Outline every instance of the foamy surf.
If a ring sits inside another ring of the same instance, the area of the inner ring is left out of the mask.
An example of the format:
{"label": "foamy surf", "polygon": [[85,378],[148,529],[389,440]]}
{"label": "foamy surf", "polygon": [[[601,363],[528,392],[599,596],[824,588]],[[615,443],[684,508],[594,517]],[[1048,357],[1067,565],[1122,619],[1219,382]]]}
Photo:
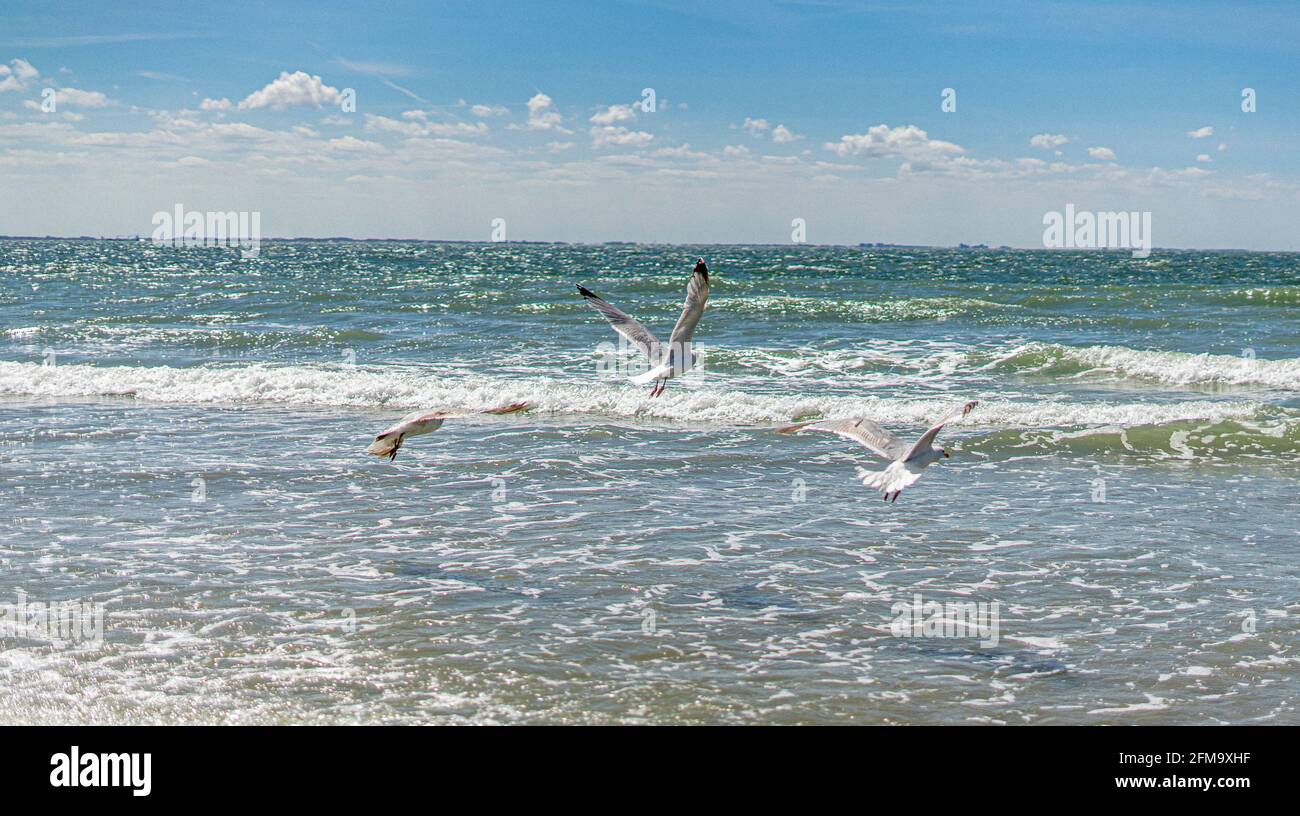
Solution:
{"label": "foamy surf", "polygon": [[1174,351],[1142,350],[1118,346],[1073,347],[1049,343],[1034,342],[1019,345],[984,366],[990,368],[1030,371],[1043,374],[1124,378],[1182,386],[1259,386],[1288,390],[1300,390],[1300,359],[1269,360],[1248,356],[1197,354]]}
{"label": "foamy surf", "polygon": [[[817,417],[865,416],[886,424],[922,426],[952,407],[952,397],[896,398],[867,394],[860,397],[768,394],[704,386],[677,387],[658,399],[619,380],[565,381],[549,378],[510,379],[473,374],[435,375],[423,370],[256,364],[234,367],[105,366],[0,362],[0,395],[53,398],[118,396],[159,403],[250,404],[405,409],[451,405],[477,406],[528,400],[535,414],[664,420],[669,422],[749,425]],[[1257,403],[1212,401],[1146,402],[1083,402],[1057,399],[999,400],[996,395],[971,395],[984,401],[967,422],[984,427],[1021,428],[1096,426],[1126,427],[1196,420],[1217,421],[1253,418],[1265,407]]]}

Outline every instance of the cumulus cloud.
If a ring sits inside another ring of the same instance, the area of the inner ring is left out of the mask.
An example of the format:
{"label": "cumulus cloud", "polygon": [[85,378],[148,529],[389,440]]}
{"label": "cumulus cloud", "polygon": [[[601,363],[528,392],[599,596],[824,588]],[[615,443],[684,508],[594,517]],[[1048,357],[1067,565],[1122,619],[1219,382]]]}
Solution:
{"label": "cumulus cloud", "polygon": [[493,105],[475,104],[470,107],[471,114],[477,117],[484,118],[496,116],[505,116],[508,112],[504,106],[498,105]]}
{"label": "cumulus cloud", "polygon": [[0,93],[8,91],[22,91],[34,80],[39,77],[39,71],[27,61],[16,57],[7,64],[0,63]]}
{"label": "cumulus cloud", "polygon": [[751,151],[743,145],[729,145],[724,147],[723,151],[723,155],[730,158],[740,158],[749,156]]}
{"label": "cumulus cloud", "polygon": [[767,119],[746,117],[740,127],[754,136],[758,136],[770,129],[770,124]]}
{"label": "cumulus cloud", "polygon": [[804,138],[800,135],[795,133],[782,124],[779,124],[772,132],[772,138],[775,143],[788,143]]}
{"label": "cumulus cloud", "polygon": [[218,99],[204,98],[200,104],[199,109],[205,111],[222,111],[229,110],[232,106],[232,102],[227,98]]}
{"label": "cumulus cloud", "polygon": [[56,93],[56,104],[87,108],[102,108],[109,105],[110,101],[103,93],[92,91],[86,91],[73,88],[59,88]]}
{"label": "cumulus cloud", "polygon": [[1197,139],[1210,137],[1214,135],[1213,127],[1209,126],[1205,126],[1191,131],[1188,131],[1186,135],[1191,138]]}
{"label": "cumulus cloud", "polygon": [[338,105],[341,99],[340,91],[323,83],[321,77],[310,75],[301,71],[283,72],[278,78],[259,90],[254,92],[238,104],[240,110],[253,110],[265,108],[276,110],[283,110],[290,107],[303,106],[319,108],[325,105]]}
{"label": "cumulus cloud", "polygon": [[929,138],[927,132],[913,125],[890,128],[886,123],[869,128],[867,133],[844,135],[838,143],[825,143],[824,147],[843,158],[861,155],[869,157],[899,157],[910,160],[934,161],[950,158],[963,154],[965,149],[954,143]]}
{"label": "cumulus cloud", "polygon": [[528,114],[526,123],[522,126],[510,126],[514,129],[521,129],[533,131],[549,131],[561,133],[572,133],[562,125],[563,118],[557,111],[553,110],[553,99],[540,91],[527,101]]}
{"label": "cumulus cloud", "polygon": [[652,134],[642,131],[633,131],[620,126],[599,126],[590,128],[593,149],[610,146],[642,147],[650,143],[654,138]]}
{"label": "cumulus cloud", "polygon": [[609,106],[606,110],[593,115],[590,119],[591,123],[597,125],[613,125],[624,122],[632,121],[636,116],[631,104],[616,104]]}
{"label": "cumulus cloud", "polygon": [[358,139],[350,135],[328,140],[326,144],[329,149],[349,153],[365,153],[382,152],[384,149],[382,145],[372,141]]}
{"label": "cumulus cloud", "polygon": [[1047,150],[1055,149],[1065,144],[1069,141],[1068,137],[1062,134],[1048,134],[1044,133],[1033,136],[1029,141],[1030,145],[1036,148]]}
{"label": "cumulus cloud", "polygon": [[1206,163],[1211,162],[1211,157],[1207,154],[1198,154],[1196,157],[1196,161],[1200,163]]}
{"label": "cumulus cloud", "polygon": [[490,130],[484,122],[453,122],[447,123],[427,121],[428,113],[423,111],[408,111],[403,113],[403,117],[412,121],[401,121],[387,117],[371,114],[365,114],[365,127],[366,131],[395,133],[411,137],[437,137],[441,138],[461,136],[476,136],[485,134]]}
{"label": "cumulus cloud", "polygon": [[1116,155],[1112,149],[1105,147],[1090,147],[1087,154],[1092,158],[1107,161],[1116,161]]}

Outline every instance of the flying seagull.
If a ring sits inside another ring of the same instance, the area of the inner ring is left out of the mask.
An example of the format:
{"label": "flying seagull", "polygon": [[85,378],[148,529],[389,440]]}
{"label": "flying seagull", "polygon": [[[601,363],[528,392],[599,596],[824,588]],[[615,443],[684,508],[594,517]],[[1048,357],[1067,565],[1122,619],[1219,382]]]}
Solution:
{"label": "flying seagull", "polygon": [[946,449],[931,446],[940,430],[947,424],[965,417],[979,402],[971,401],[934,424],[910,447],[887,430],[865,418],[852,418],[801,423],[776,429],[782,433],[794,433],[805,429],[832,433],[859,443],[891,463],[884,470],[871,472],[859,467],[856,473],[864,485],[881,490],[884,500],[894,502],[903,489],[917,482],[926,466],[950,456]]}
{"label": "flying seagull", "polygon": [[407,437],[430,433],[441,427],[445,419],[464,416],[475,413],[486,414],[508,414],[525,410],[531,406],[526,402],[520,402],[500,407],[483,410],[443,410],[419,411],[409,414],[397,423],[377,435],[373,443],[366,449],[367,453],[379,456],[387,456],[390,461],[394,461],[398,451]]}
{"label": "flying seagull", "polygon": [[698,259],[688,284],[683,309],[666,346],[658,341],[642,324],[581,285],[577,285],[577,289],[591,306],[605,317],[616,332],[639,349],[650,361],[650,370],[631,379],[632,383],[640,385],[654,381],[650,396],[658,396],[663,393],[667,380],[684,373],[694,367],[698,360],[698,352],[690,351],[691,339],[705,307],[709,289],[708,269],[703,259]]}

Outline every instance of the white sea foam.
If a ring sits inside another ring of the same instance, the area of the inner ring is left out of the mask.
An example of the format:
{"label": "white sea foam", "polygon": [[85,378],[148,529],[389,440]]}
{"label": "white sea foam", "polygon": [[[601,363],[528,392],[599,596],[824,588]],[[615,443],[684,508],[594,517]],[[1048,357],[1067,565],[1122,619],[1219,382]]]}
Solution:
{"label": "white sea foam", "polygon": [[1009,366],[1044,371],[1068,370],[1081,375],[1101,373],[1174,385],[1252,385],[1300,391],[1300,359],[1268,359],[1231,355],[1195,354],[1174,351],[1142,350],[1118,346],[1071,347],[1054,344],[1034,342],[1017,346],[991,363],[989,367]]}
{"label": "white sea foam", "polygon": [[[255,404],[406,409],[446,406],[490,406],[512,401],[530,401],[538,414],[585,415],[698,423],[759,424],[811,417],[865,416],[888,425],[922,427],[952,407],[952,397],[906,398],[763,394],[691,384],[672,388],[661,398],[650,398],[647,391],[621,383],[541,378],[511,379],[469,374],[442,376],[420,369],[323,366],[154,367],[72,364],[45,366],[35,363],[0,362],[0,395],[57,398],[119,396],[160,403]],[[1082,402],[1063,400],[1008,401],[971,394],[962,396],[985,399],[966,423],[980,427],[1027,428],[1074,426],[1129,427],[1190,420],[1250,419],[1264,407],[1256,403],[1212,401],[1152,402]]]}

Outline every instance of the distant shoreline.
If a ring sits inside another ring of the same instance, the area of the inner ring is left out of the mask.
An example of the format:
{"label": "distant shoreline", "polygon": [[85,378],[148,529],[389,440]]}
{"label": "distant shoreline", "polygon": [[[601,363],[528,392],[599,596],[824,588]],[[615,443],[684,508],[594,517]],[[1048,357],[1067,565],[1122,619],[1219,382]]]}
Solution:
{"label": "distant shoreline", "polygon": [[[332,237],[261,238],[262,243],[390,243],[468,245],[565,246],[620,246],[751,247],[875,249],[892,250],[938,250],[990,252],[1096,253],[1101,252],[1129,253],[1129,248],[1063,248],[992,246],[986,244],[920,245],[878,242],[842,243],[785,242],[781,243],[719,242],[668,242],[521,240],[491,241],[464,239],[374,238]],[[151,243],[146,237],[52,236],[0,235],[0,241],[87,241]],[[1195,252],[1273,254],[1300,254],[1297,250],[1279,250],[1223,248],[1153,247],[1151,252]],[[188,247],[182,245],[177,248],[214,248],[198,245]]]}

